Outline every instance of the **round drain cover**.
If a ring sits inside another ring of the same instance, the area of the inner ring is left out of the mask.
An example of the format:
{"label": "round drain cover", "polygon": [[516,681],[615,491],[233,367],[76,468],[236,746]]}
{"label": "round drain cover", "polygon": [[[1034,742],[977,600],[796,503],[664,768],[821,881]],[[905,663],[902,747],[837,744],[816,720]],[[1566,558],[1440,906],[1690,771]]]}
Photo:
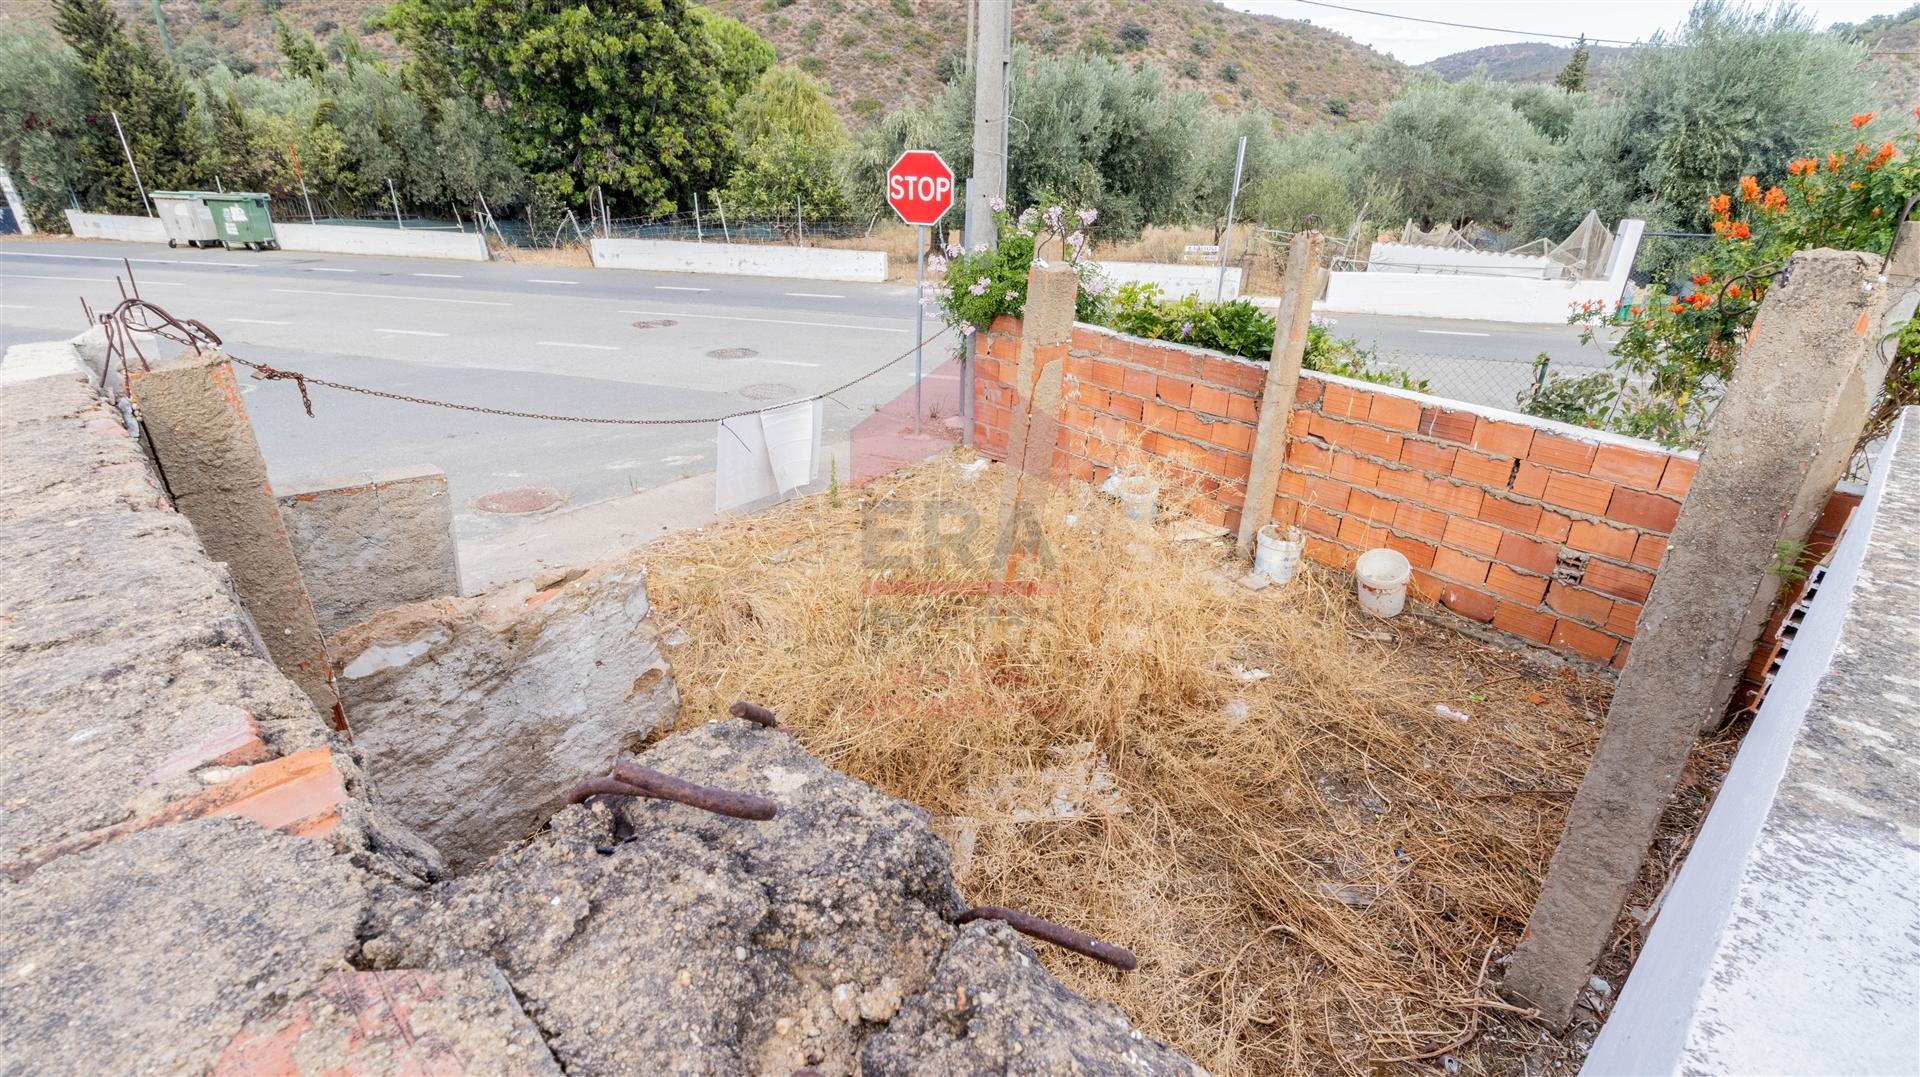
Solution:
{"label": "round drain cover", "polygon": [[671,327],[677,325],[677,321],[673,319],[653,319],[649,320],[637,320],[632,323],[633,327],[640,329],[650,329]]}
{"label": "round drain cover", "polygon": [[529,486],[510,488],[486,494],[472,502],[472,506],[476,511],[490,514],[513,515],[542,513],[556,508],[565,501],[565,496],[559,492],[550,488]]}
{"label": "round drain cover", "polygon": [[755,349],[742,347],[710,349],[706,354],[709,358],[726,360],[731,359],[739,359],[755,357],[759,354]]}
{"label": "round drain cover", "polygon": [[798,395],[799,391],[796,387],[781,383],[753,383],[743,387],[738,391],[741,396],[749,400],[770,401],[784,400]]}

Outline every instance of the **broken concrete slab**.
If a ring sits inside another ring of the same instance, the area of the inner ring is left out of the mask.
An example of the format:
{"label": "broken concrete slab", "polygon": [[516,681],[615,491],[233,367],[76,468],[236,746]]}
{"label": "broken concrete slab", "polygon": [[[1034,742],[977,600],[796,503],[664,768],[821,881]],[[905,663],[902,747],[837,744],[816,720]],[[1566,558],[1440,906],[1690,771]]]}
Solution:
{"label": "broken concrete slab", "polygon": [[[595,800],[556,815],[550,831],[470,875],[381,907],[363,953],[376,966],[409,967],[486,961],[505,974],[568,1073],[788,1073],[805,1066],[833,1075],[860,1071],[863,1047],[910,1012],[942,1013],[954,989],[936,981],[936,969],[967,983],[999,982],[1019,965],[1019,990],[1006,1001],[1034,1008],[977,1025],[978,1058],[1010,1058],[1058,1036],[1087,1073],[1124,1071],[1128,1057],[1185,1060],[1134,1032],[1122,1017],[1066,992],[1017,940],[1005,963],[994,949],[955,948],[952,920],[965,906],[951,879],[948,854],[922,811],[831,770],[781,732],[730,719],[670,737],[640,757],[638,762],[683,779],[772,798],[781,813],[765,824],[719,817],[677,803]],[[882,1058],[892,1072],[956,1072],[943,1063],[962,1056],[918,1020]],[[959,935],[995,938],[983,924]]]}
{"label": "broken concrete slab", "polygon": [[445,475],[438,468],[422,465],[312,481],[281,488],[276,500],[323,633],[331,634],[392,607],[460,594],[460,579],[453,525],[453,512]]}
{"label": "broken concrete slab", "polygon": [[490,969],[472,967],[455,969],[336,972],[274,1014],[255,1021],[225,1046],[213,1070],[215,1077],[250,1077],[257,1074],[312,1075],[350,1073],[363,1075],[464,1074],[517,1074],[556,1075],[562,1073],[501,975]]}
{"label": "broken concrete slab", "polygon": [[479,861],[525,837],[562,805],[564,790],[583,777],[605,773],[618,756],[678,715],[678,693],[649,614],[644,567],[637,559],[525,581],[484,595],[400,606],[333,636],[338,684],[353,716],[355,738],[386,803],[401,820],[433,842],[456,868]]}

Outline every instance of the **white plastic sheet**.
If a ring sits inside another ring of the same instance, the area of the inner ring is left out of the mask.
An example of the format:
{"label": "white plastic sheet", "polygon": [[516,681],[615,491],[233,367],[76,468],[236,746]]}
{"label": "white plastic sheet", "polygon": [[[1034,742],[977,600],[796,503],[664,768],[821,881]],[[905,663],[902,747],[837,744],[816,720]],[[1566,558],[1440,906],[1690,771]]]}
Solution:
{"label": "white plastic sheet", "polygon": [[799,401],[719,423],[716,457],[716,511],[722,511],[791,492],[811,483],[817,477],[823,419],[822,401]]}

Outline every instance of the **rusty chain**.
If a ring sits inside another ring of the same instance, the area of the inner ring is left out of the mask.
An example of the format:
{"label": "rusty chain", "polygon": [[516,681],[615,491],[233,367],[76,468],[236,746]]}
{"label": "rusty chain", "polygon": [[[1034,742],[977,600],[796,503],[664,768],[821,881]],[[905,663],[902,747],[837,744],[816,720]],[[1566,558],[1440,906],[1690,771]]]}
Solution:
{"label": "rusty chain", "polygon": [[[146,368],[150,366],[132,336],[136,333],[154,334],[190,347],[220,349],[230,361],[253,370],[255,376],[264,380],[287,380],[296,383],[306,415],[314,415],[309,385],[405,403],[513,418],[604,425],[643,426],[693,425],[716,423],[759,413],[770,408],[749,408],[717,416],[670,418],[630,418],[550,414],[447,401],[341,383],[247,359],[226,352],[219,336],[203,323],[193,319],[180,319],[135,294],[98,319],[108,336],[108,357],[102,372],[102,384],[115,359],[119,358],[124,376],[128,374],[126,358],[130,349]],[[952,327],[948,325],[916,345],[833,388],[769,407],[781,407],[827,399],[878,374],[914,354],[917,349],[944,336]]]}

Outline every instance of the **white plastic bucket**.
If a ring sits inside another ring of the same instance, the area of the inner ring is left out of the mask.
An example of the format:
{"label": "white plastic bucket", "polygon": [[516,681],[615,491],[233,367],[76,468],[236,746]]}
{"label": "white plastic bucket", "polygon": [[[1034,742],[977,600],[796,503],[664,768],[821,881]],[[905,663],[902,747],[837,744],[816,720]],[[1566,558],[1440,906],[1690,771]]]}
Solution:
{"label": "white plastic bucket", "polygon": [[1277,524],[1270,523],[1256,532],[1256,547],[1253,570],[1266,576],[1276,584],[1286,584],[1295,573],[1304,548],[1304,539],[1298,527],[1291,527],[1282,532]]}
{"label": "white plastic bucket", "polygon": [[1388,618],[1398,615],[1404,607],[1407,585],[1411,576],[1411,566],[1405,555],[1387,548],[1376,548],[1361,554],[1355,564],[1358,600],[1363,609],[1377,617]]}
{"label": "white plastic bucket", "polygon": [[1150,523],[1156,518],[1158,485],[1150,476],[1136,475],[1123,478],[1118,485],[1118,494],[1125,518],[1131,521]]}

